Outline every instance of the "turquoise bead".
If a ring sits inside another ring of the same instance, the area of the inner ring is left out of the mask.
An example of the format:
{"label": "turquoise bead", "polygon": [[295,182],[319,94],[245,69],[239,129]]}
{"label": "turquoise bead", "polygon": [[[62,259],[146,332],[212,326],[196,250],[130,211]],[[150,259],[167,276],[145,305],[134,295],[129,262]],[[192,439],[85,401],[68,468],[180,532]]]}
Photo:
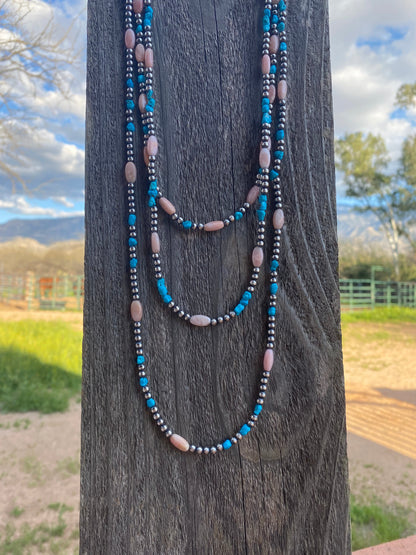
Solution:
{"label": "turquoise bead", "polygon": [[127,87],[130,88],[134,88],[134,84],[132,80],[133,79],[128,79],[126,82]]}
{"label": "turquoise bead", "polygon": [[264,114],[262,118],[262,123],[270,123],[272,122],[272,118],[270,114],[266,113],[268,114]]}
{"label": "turquoise bead", "polygon": [[138,262],[136,258],[132,258],[131,260],[130,258],[130,264],[129,262],[130,268],[136,268]]}
{"label": "turquoise bead", "polygon": [[154,197],[150,197],[148,201],[148,206],[151,207],[156,206],[156,199]]}
{"label": "turquoise bead", "polygon": [[272,66],[271,64],[270,73],[272,74],[276,74],[277,70],[277,67],[274,63]]}
{"label": "turquoise bead", "polygon": [[135,127],[134,123],[130,122],[129,122],[126,127],[127,127],[127,130],[133,132],[135,131]]}
{"label": "turquoise bead", "polygon": [[272,316],[276,314],[276,308],[274,307],[270,307],[268,310],[268,315],[272,315]]}
{"label": "turquoise bead", "polygon": [[258,200],[259,198],[259,202],[267,202],[267,195],[263,194],[259,195]]}
{"label": "turquoise bead", "polygon": [[270,179],[273,180],[279,176],[278,172],[274,171],[276,170],[271,170],[269,176],[270,174]]}
{"label": "turquoise bead", "polygon": [[133,100],[129,99],[126,100],[126,105],[127,109],[133,110],[135,105]]}
{"label": "turquoise bead", "polygon": [[240,432],[240,434],[243,436],[247,435],[250,430],[250,427],[246,424],[245,424],[241,427]]}
{"label": "turquoise bead", "polygon": [[148,195],[152,197],[156,197],[158,193],[157,190],[151,189],[149,187],[148,194]]}
{"label": "turquoise bead", "polygon": [[143,29],[142,25],[138,25],[136,28],[136,33],[140,33],[144,30]]}
{"label": "turquoise bead", "polygon": [[190,229],[192,226],[192,221],[186,220],[188,221],[184,221],[182,224],[185,229]]}
{"label": "turquoise bead", "polygon": [[283,32],[285,29],[285,23],[282,21],[281,20],[277,26],[277,30],[280,32]]}
{"label": "turquoise bead", "polygon": [[278,130],[276,133],[276,139],[278,140],[283,139],[285,135],[284,130]]}
{"label": "turquoise bead", "polygon": [[147,98],[150,99],[153,97],[153,90],[151,89],[145,94],[147,94]]}
{"label": "turquoise bead", "polygon": [[280,43],[280,50],[282,51],[286,51],[287,49],[287,44],[285,42],[281,42],[283,43]]}
{"label": "turquoise bead", "polygon": [[149,105],[151,104],[146,104],[145,109],[148,112],[153,112],[154,110],[153,106]]}
{"label": "turquoise bead", "polygon": [[137,245],[137,240],[134,238],[129,238],[128,242],[129,246],[133,246]]}
{"label": "turquoise bead", "polygon": [[236,315],[240,315],[242,311],[243,311],[245,307],[240,303],[234,308],[234,313],[235,311]]}
{"label": "turquoise bead", "polygon": [[244,298],[240,299],[239,305],[240,304],[244,306],[244,307],[248,305],[248,300],[246,299],[242,299]]}
{"label": "turquoise bead", "polygon": [[156,404],[155,400],[152,398],[151,398],[146,401],[146,403],[148,408],[153,408]]}
{"label": "turquoise bead", "polygon": [[273,15],[271,20],[272,24],[277,24],[279,20],[278,16],[275,14]]}
{"label": "turquoise bead", "polygon": [[141,83],[145,83],[145,75],[141,74],[138,77],[138,82]]}
{"label": "turquoise bead", "polygon": [[271,264],[270,268],[271,266],[271,271],[276,271],[279,266],[279,264],[277,260],[272,260]]}
{"label": "turquoise bead", "polygon": [[161,285],[163,286],[158,286],[158,290],[160,295],[163,297],[168,294],[168,291],[166,285]]}
{"label": "turquoise bead", "polygon": [[247,291],[246,290],[243,294],[242,298],[248,300],[249,300],[253,297],[252,296],[251,292]]}
{"label": "turquoise bead", "polygon": [[238,211],[236,211],[234,215],[234,216],[237,221],[242,219],[243,215],[242,212]]}
{"label": "turquoise bead", "polygon": [[143,377],[139,379],[140,386],[144,387],[147,386],[148,382],[148,379],[144,377]]}
{"label": "turquoise bead", "polygon": [[271,15],[271,10],[269,8],[265,8],[264,11],[264,15],[270,17]]}
{"label": "turquoise bead", "polygon": [[223,449],[226,450],[227,450],[232,447],[232,444],[230,440],[228,439],[223,442]]}
{"label": "turquoise bead", "polygon": [[264,221],[265,220],[266,212],[263,210],[257,210],[257,214],[258,218],[260,221]]}
{"label": "turquoise bead", "polygon": [[143,355],[139,355],[138,357],[137,355],[137,364],[144,364],[145,360],[145,357]]}
{"label": "turquoise bead", "polygon": [[274,155],[276,159],[281,159],[279,160],[283,159],[284,153],[283,151],[276,151],[275,150]]}
{"label": "turquoise bead", "polygon": [[136,215],[132,214],[130,214],[128,218],[128,223],[131,227],[132,226],[136,223]]}
{"label": "turquoise bead", "polygon": [[167,294],[163,296],[162,299],[165,304],[169,304],[172,300],[172,297],[169,295]]}
{"label": "turquoise bead", "polygon": [[262,405],[256,404],[253,412],[254,412],[255,415],[259,415],[262,410]]}
{"label": "turquoise bead", "polygon": [[281,11],[285,11],[286,9],[286,5],[284,1],[285,0],[280,0],[279,4],[278,5],[278,9]]}
{"label": "turquoise bead", "polygon": [[165,285],[165,283],[164,278],[159,278],[157,281],[157,286],[159,287],[161,285]]}
{"label": "turquoise bead", "polygon": [[277,283],[272,283],[270,286],[270,291],[272,294],[276,294],[278,289],[278,287]]}

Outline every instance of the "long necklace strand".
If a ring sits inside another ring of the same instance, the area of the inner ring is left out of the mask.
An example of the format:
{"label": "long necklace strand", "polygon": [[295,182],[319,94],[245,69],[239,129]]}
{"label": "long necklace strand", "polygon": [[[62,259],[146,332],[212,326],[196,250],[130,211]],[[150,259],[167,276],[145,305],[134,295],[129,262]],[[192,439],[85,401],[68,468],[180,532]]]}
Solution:
{"label": "long necklace strand", "polygon": [[[154,60],[152,36],[153,9],[150,0],[126,0],[125,14],[126,78],[126,136],[127,158],[125,169],[128,197],[129,260],[132,297],[131,314],[134,324],[134,335],[140,388],[156,424],[175,447],[182,451],[209,454],[228,449],[250,431],[255,425],[262,410],[274,357],[277,280],[277,271],[280,252],[280,241],[284,220],[282,206],[280,180],[281,162],[283,158],[286,111],[287,78],[286,7],[284,0],[265,1],[262,23],[263,27],[262,68],[263,85],[262,102],[262,133],[259,158],[260,167],[255,186],[249,192],[246,203],[228,219],[199,224],[180,218],[171,203],[160,191],[156,176],[156,158],[158,147],[153,116],[155,104],[153,85],[153,68]],[[134,161],[133,137],[136,130],[133,117],[135,106],[133,73],[134,57],[137,62],[138,98],[144,141],[144,156],[149,178],[148,201],[151,212],[151,250],[159,292],[164,302],[179,316],[198,326],[213,325],[227,321],[241,313],[247,305],[256,284],[263,258],[263,252],[269,182],[273,185],[275,207],[272,220],[274,230],[273,249],[270,267],[270,275],[267,342],[263,362],[263,370],[256,403],[249,418],[234,435],[210,447],[191,444],[183,437],[175,433],[163,418],[150,390],[141,335],[141,324],[143,308],[139,298],[137,267],[137,246],[135,185],[137,178],[137,170]],[[235,309],[222,317],[212,318],[202,315],[191,316],[175,304],[168,292],[161,272],[160,261],[160,241],[158,233],[158,215],[157,202],[184,229],[216,231],[243,217],[245,211],[258,199],[257,214],[258,221],[256,246],[252,254],[254,268],[250,285],[244,293]],[[278,100],[279,110],[276,134],[276,149],[273,154],[273,166],[271,170],[271,147],[272,113],[274,101]],[[276,80],[278,54],[280,54],[279,76]],[[133,16],[136,26],[133,31]]]}

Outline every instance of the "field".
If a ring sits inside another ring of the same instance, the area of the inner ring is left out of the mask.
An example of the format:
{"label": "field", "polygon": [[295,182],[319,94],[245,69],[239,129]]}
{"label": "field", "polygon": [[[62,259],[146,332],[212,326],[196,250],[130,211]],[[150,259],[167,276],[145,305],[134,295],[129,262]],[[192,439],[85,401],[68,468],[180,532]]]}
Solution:
{"label": "field", "polygon": [[[77,553],[79,504],[80,354],[82,327],[82,315],[77,313],[0,311],[0,445],[0,554],[54,553],[71,555]],[[349,459],[352,500],[353,537],[355,549],[365,546],[416,533],[416,374],[414,370],[416,339],[416,311],[380,312],[368,316],[345,315],[343,327]]]}

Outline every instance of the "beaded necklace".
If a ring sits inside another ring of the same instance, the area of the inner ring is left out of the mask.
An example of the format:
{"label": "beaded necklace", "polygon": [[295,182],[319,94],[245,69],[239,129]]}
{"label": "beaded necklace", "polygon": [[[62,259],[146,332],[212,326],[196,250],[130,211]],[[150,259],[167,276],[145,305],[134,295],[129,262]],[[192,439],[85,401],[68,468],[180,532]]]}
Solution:
{"label": "beaded necklace", "polygon": [[[126,0],[125,11],[126,82],[126,133],[127,161],[125,167],[125,175],[127,183],[130,281],[132,297],[131,314],[134,324],[134,335],[140,388],[155,423],[174,446],[181,451],[199,454],[212,454],[229,449],[246,435],[256,424],[263,407],[268,383],[274,360],[277,278],[282,230],[284,223],[280,181],[281,163],[284,153],[287,82],[286,4],[284,0],[265,0],[262,24],[263,34],[261,68],[262,76],[262,111],[259,168],[255,185],[250,189],[242,206],[227,218],[201,223],[180,216],[172,202],[164,196],[158,183],[157,168],[158,141],[155,135],[153,73],[154,57],[152,31],[153,14],[152,0]],[[190,443],[167,424],[151,392],[142,342],[141,325],[143,310],[139,295],[137,269],[136,192],[137,170],[134,159],[133,137],[136,130],[134,119],[136,104],[139,110],[143,135],[144,156],[148,177],[148,203],[151,218],[150,242],[157,288],[164,304],[180,318],[195,326],[216,326],[230,321],[241,314],[252,298],[264,259],[264,244],[269,186],[274,190],[274,210],[272,218],[274,232],[270,271],[267,343],[263,359],[263,370],[257,400],[247,421],[231,436],[212,446],[203,446]],[[160,252],[160,239],[158,231],[158,205],[183,231],[216,232],[242,219],[244,214],[257,202],[257,238],[252,253],[253,268],[250,282],[234,309],[221,316],[213,318],[203,314],[191,315],[175,303],[168,291],[162,272]],[[273,164],[271,154],[272,146],[273,108],[276,100],[278,107]],[[137,76],[138,92],[135,96],[134,69],[134,59],[137,63]]]}

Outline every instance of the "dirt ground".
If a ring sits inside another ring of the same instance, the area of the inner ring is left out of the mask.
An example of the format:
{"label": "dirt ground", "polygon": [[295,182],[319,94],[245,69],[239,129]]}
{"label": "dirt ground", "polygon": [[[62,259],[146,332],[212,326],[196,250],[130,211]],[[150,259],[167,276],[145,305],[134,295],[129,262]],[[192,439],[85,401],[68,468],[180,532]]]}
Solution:
{"label": "dirt ground", "polygon": [[[350,323],[343,328],[347,411],[348,443],[351,490],[355,495],[367,499],[375,496],[386,504],[397,503],[411,511],[416,509],[416,324],[392,324]],[[21,553],[46,553],[77,554],[79,499],[80,406],[74,402],[65,414],[41,415],[36,413],[0,415],[0,536],[0,551],[7,531],[15,528],[21,535],[26,523],[32,530],[50,530],[44,536],[44,542]],[[10,320],[23,318],[46,319],[64,319],[79,329],[82,325],[82,316],[78,313],[64,313],[9,311],[0,309],[0,318]],[[416,526],[416,513],[412,513]]]}

